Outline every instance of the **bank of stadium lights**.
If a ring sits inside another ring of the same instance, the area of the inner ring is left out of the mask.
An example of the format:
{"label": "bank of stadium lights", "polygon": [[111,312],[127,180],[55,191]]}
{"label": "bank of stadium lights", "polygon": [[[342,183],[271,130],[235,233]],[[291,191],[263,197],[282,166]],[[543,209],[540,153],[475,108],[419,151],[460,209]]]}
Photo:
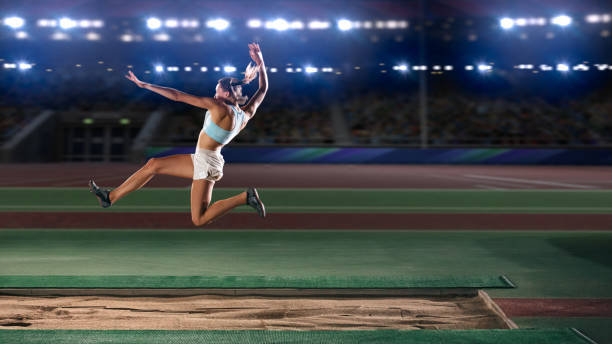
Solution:
{"label": "bank of stadium lights", "polygon": [[551,19],[551,23],[556,25],[564,27],[570,25],[572,22],[572,18],[566,15],[560,15]]}
{"label": "bank of stadium lights", "polygon": [[3,19],[3,24],[10,27],[14,29],[22,28],[25,24],[25,20],[23,18],[15,16],[11,16],[13,17],[8,17]]}
{"label": "bank of stadium lights", "polygon": [[564,72],[568,72],[570,69],[569,65],[564,63],[559,63],[561,64],[557,64],[556,69],[557,71]]}
{"label": "bank of stadium lights", "polygon": [[353,23],[350,21],[346,19],[342,19],[337,22],[337,26],[339,30],[343,31],[347,31],[352,29],[353,27]]}
{"label": "bank of stadium lights", "polygon": [[465,68],[465,70],[469,71],[474,70],[474,66],[470,65],[466,65]]}
{"label": "bank of stadium lights", "polygon": [[[400,64],[402,65],[397,65],[392,67],[393,69],[394,70],[402,72],[407,72],[409,70],[407,65],[405,64]],[[415,67],[417,67],[416,65]]]}
{"label": "bank of stadium lights", "polygon": [[29,36],[27,32],[23,31],[18,31],[17,33],[16,31],[15,37],[18,39],[25,39],[29,38]]}
{"label": "bank of stadium lights", "polygon": [[160,73],[164,71],[164,66],[162,65],[155,65],[154,68],[155,72]]}
{"label": "bank of stadium lights", "polygon": [[514,20],[506,17],[507,18],[504,18],[500,19],[500,26],[504,29],[512,29],[510,28],[514,27]]}
{"label": "bank of stadium lights", "polygon": [[252,28],[261,28],[263,25],[262,21],[258,19],[251,19],[247,21],[247,27]]}
{"label": "bank of stadium lights", "polygon": [[218,72],[222,69],[220,67],[216,66],[212,69],[216,72]]}
{"label": "bank of stadium lights", "polygon": [[17,64],[13,63],[4,63],[3,66],[5,69],[13,69],[17,68]]}
{"label": "bank of stadium lights", "polygon": [[157,18],[153,17],[152,18],[148,18],[146,22],[147,27],[152,30],[156,30],[160,28],[161,28],[162,24],[161,20]]}
{"label": "bank of stadium lights", "polygon": [[225,73],[232,73],[237,71],[236,67],[232,66],[224,66],[223,69]]}
{"label": "bank of stadium lights", "polygon": [[294,72],[293,68],[289,67],[288,67],[285,69],[287,73],[292,73]]}
{"label": "bank of stadium lights", "polygon": [[322,21],[314,20],[315,21],[310,21],[308,24],[308,28],[312,30],[316,30],[329,29],[331,25],[330,22],[326,21]]}
{"label": "bank of stadium lights", "polygon": [[210,28],[212,28],[218,31],[222,31],[227,29],[230,25],[229,21],[219,18],[217,19],[209,20],[206,22],[206,26]]}
{"label": "bank of stadium lights", "polygon": [[321,68],[321,71],[324,73],[329,73],[333,72],[333,68],[329,67],[325,67]]}
{"label": "bank of stadium lights", "polygon": [[308,66],[304,68],[305,73],[307,74],[311,74],[316,73],[318,72],[318,68],[312,66]]}
{"label": "bank of stadium lights", "polygon": [[92,41],[97,41],[101,39],[101,35],[95,32],[90,32],[85,35],[86,39]]}
{"label": "bank of stadium lights", "polygon": [[190,72],[192,71],[192,67],[189,66],[185,66],[184,69],[185,72]]}
{"label": "bank of stadium lights", "polygon": [[58,31],[56,32],[55,32],[51,35],[51,39],[54,40],[69,40],[70,38],[70,36],[66,33]]}
{"label": "bank of stadium lights", "polygon": [[203,65],[200,69],[201,72],[207,72],[208,70],[208,68],[204,66]]}
{"label": "bank of stadium lights", "polygon": [[608,23],[612,21],[612,15],[608,14],[590,14],[585,17],[586,22],[589,23],[593,24],[598,23]]}
{"label": "bank of stadium lights", "polygon": [[31,69],[33,65],[29,63],[23,62],[19,62],[18,65],[19,70],[27,70]]}
{"label": "bank of stadium lights", "polygon": [[451,65],[446,65],[445,67],[444,65],[444,70],[448,71],[452,71],[453,70],[453,66]]}
{"label": "bank of stadium lights", "polygon": [[522,27],[527,26],[543,26],[548,23],[547,19],[542,17],[522,18],[514,18],[504,17],[499,20],[499,24],[502,29],[507,30],[514,28],[516,26]]}
{"label": "bank of stadium lights", "polygon": [[266,21],[265,26],[266,29],[273,29],[279,31],[284,31],[289,29],[290,28],[289,24],[285,19],[279,18],[272,21]]}
{"label": "bank of stadium lights", "polygon": [[168,66],[166,69],[166,71],[171,72],[178,72],[180,70],[179,67],[175,66]]}
{"label": "bank of stadium lights", "polygon": [[155,34],[153,37],[154,40],[159,41],[165,42],[170,40],[171,39],[170,35],[166,34],[168,33],[161,33]]}
{"label": "bank of stadium lights", "polygon": [[588,71],[590,69],[587,65],[583,64],[579,64],[575,66],[573,66],[572,70],[577,71]]}

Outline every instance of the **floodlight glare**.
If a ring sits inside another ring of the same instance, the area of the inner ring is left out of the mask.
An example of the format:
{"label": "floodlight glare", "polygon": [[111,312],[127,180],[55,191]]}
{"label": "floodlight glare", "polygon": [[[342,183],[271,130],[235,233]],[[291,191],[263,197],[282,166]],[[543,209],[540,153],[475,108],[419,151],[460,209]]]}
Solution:
{"label": "floodlight glare", "polygon": [[23,26],[25,22],[24,19],[14,16],[12,17],[8,17],[3,20],[4,24],[14,29],[15,29],[19,28]]}
{"label": "floodlight glare", "polygon": [[151,18],[147,19],[147,27],[152,30],[155,30],[160,28],[162,24],[161,22],[162,21],[157,18]]}
{"label": "floodlight glare", "polygon": [[213,28],[218,31],[222,31],[228,28],[230,24],[228,21],[220,18],[218,19],[210,20],[206,22],[207,27]]}
{"label": "floodlight glare", "polygon": [[230,66],[224,66],[223,68],[224,72],[228,73],[232,73],[236,71],[236,67]]}
{"label": "floodlight glare", "polygon": [[179,26],[178,20],[174,19],[169,19],[165,21],[165,26],[169,28],[175,28]]}
{"label": "floodlight glare", "polygon": [[552,18],[551,22],[556,25],[563,26],[563,27],[566,26],[570,25],[572,21],[572,18],[566,15],[562,15]]}
{"label": "floodlight glare", "polygon": [[278,31],[284,31],[288,29],[289,27],[289,23],[285,20],[281,18],[279,18],[271,22],[266,23],[266,27],[269,28],[274,29]]}
{"label": "floodlight glare", "polygon": [[569,65],[564,63],[562,64],[557,64],[557,70],[560,71],[565,72],[569,71]]}
{"label": "floodlight glare", "polygon": [[304,67],[306,68],[304,69],[307,74],[309,74],[316,73],[318,70],[318,68],[309,66],[308,67]]}
{"label": "floodlight glare", "polygon": [[204,66],[200,68],[201,72],[207,72],[208,68],[207,70],[207,67],[204,67]]}
{"label": "floodlight glare", "polygon": [[492,69],[492,67],[488,65],[484,64],[479,64],[478,66],[478,70],[481,71],[487,71]]}
{"label": "floodlight glare", "polygon": [[18,65],[18,66],[20,70],[24,70],[31,69],[32,68],[32,64],[27,63],[23,62],[20,62]]}
{"label": "floodlight glare", "polygon": [[30,36],[26,33],[28,32],[22,31],[17,31],[15,37],[18,39],[26,39]]}
{"label": "floodlight glare", "polygon": [[337,24],[338,28],[342,31],[346,31],[351,29],[353,28],[353,24],[351,21],[344,19],[340,19]]}
{"label": "floodlight glare", "polygon": [[247,22],[247,26],[251,28],[259,28],[263,25],[262,24],[261,20],[257,19],[251,19]]}
{"label": "floodlight glare", "polygon": [[69,18],[64,18],[60,19],[59,24],[62,29],[69,29],[74,28],[77,24],[78,23],[74,20]]}
{"label": "floodlight glare", "polygon": [[161,65],[156,65],[154,68],[156,72],[160,73],[164,71],[164,67]]}
{"label": "floodlight glare", "polygon": [[500,21],[500,26],[504,29],[511,29],[514,25],[514,20],[510,18],[502,18]]}

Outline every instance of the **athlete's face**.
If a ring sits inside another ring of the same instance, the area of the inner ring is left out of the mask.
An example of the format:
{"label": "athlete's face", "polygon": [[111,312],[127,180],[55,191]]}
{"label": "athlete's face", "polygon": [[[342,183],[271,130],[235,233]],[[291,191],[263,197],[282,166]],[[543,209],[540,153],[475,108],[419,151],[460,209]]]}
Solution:
{"label": "athlete's face", "polygon": [[224,90],[223,89],[220,83],[219,82],[216,86],[216,89],[215,98],[228,98],[229,96],[229,92]]}

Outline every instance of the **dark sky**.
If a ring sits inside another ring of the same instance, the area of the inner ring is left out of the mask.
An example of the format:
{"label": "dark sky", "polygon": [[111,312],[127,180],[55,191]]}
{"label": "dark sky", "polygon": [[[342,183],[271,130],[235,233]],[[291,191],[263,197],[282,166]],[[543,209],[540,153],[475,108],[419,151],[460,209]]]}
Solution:
{"label": "dark sky", "polygon": [[[333,1],[313,0],[275,0],[267,1],[245,0],[209,1],[187,0],[62,0],[21,0],[21,1],[0,1],[0,12],[2,16],[11,15],[19,15],[29,17],[54,17],[68,15],[76,17],[101,18],[131,18],[155,15],[165,17],[172,16],[202,18],[214,16],[226,16],[230,18],[239,18],[281,16],[298,19],[327,19],[331,17],[350,17],[356,19],[390,19],[413,18],[418,14],[419,0],[337,0]],[[581,14],[592,12],[600,13],[612,11],[612,3],[608,0],[430,0],[425,0],[429,9],[429,14],[434,17],[493,16],[553,16],[562,12]]]}

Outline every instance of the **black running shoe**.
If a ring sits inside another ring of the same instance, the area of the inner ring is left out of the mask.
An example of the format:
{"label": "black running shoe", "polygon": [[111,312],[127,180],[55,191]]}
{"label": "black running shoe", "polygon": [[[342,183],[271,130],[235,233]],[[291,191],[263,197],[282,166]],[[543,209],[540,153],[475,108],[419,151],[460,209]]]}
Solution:
{"label": "black running shoe", "polygon": [[246,192],[247,192],[247,200],[246,204],[257,210],[258,214],[263,218],[266,216],[266,212],[265,207],[262,201],[261,201],[255,188],[248,188]]}
{"label": "black running shoe", "polygon": [[97,186],[93,180],[89,180],[90,193],[91,192],[93,192],[98,199],[101,207],[106,208],[110,207],[111,206],[111,202],[109,197],[110,191],[111,190],[103,190]]}

